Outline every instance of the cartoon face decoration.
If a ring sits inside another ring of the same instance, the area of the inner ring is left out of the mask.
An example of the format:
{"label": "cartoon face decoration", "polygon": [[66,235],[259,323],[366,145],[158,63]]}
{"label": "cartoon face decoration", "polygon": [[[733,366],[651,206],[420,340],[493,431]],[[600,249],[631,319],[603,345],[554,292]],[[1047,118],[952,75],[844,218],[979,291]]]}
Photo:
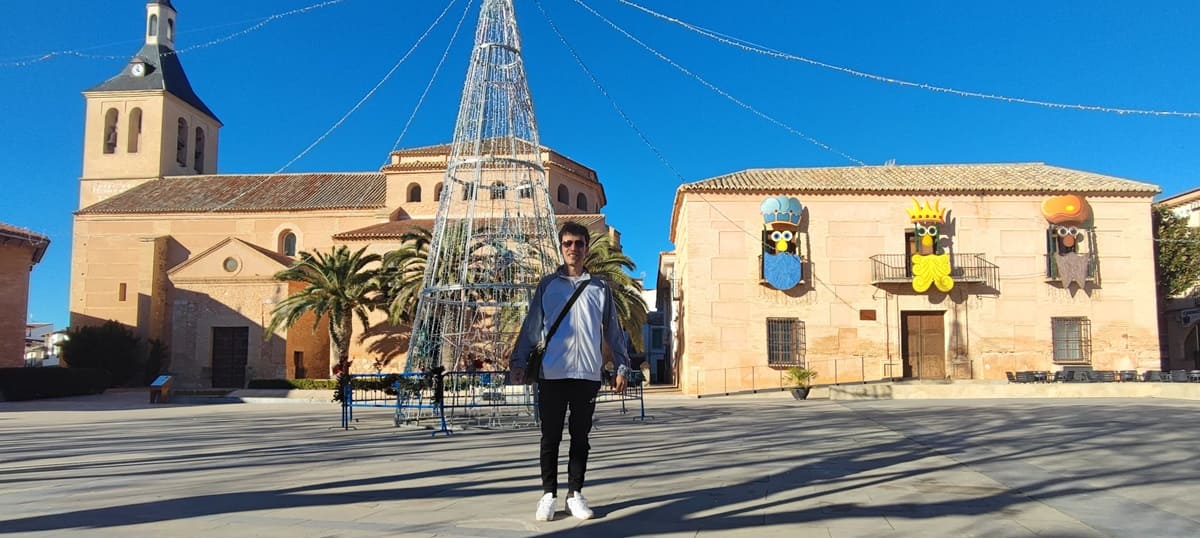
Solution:
{"label": "cartoon face decoration", "polygon": [[794,231],[786,230],[780,230],[768,231],[767,235],[769,242],[766,246],[775,253],[787,253],[796,254],[796,245],[795,243],[796,235]]}
{"label": "cartoon face decoration", "polygon": [[1072,282],[1081,288],[1085,286],[1089,271],[1090,259],[1079,252],[1079,246],[1086,236],[1087,222],[1091,217],[1091,207],[1080,195],[1060,195],[1043,200],[1041,210],[1050,225],[1050,240],[1054,242],[1052,255],[1059,279],[1063,286],[1069,288]]}
{"label": "cartoon face decoration", "polygon": [[1051,226],[1051,232],[1056,243],[1056,253],[1063,254],[1078,252],[1078,245],[1083,241],[1085,234],[1085,223],[1091,216],[1090,207],[1082,197],[1075,195],[1061,195],[1046,199],[1042,204],[1041,211]]}
{"label": "cartoon face decoration", "polygon": [[937,244],[940,237],[941,227],[945,222],[945,210],[939,207],[940,200],[934,200],[932,204],[927,201],[923,204],[913,198],[913,206],[906,210],[914,227],[917,243],[917,253],[924,255],[936,254]]}
{"label": "cartoon face decoration", "polygon": [[954,287],[954,279],[950,276],[951,268],[949,254],[939,252],[938,242],[941,237],[941,226],[945,224],[945,210],[939,207],[940,200],[934,200],[931,204],[927,201],[923,204],[913,198],[913,206],[907,210],[917,240],[916,251],[911,257],[912,285],[915,292],[922,293],[934,286],[943,293],[948,293]]}
{"label": "cartoon face decoration", "polygon": [[782,290],[791,289],[799,283],[802,277],[802,265],[798,247],[799,225],[804,208],[796,198],[778,196],[765,199],[759,207],[764,219],[764,230],[762,236],[762,271],[764,279],[774,288]]}

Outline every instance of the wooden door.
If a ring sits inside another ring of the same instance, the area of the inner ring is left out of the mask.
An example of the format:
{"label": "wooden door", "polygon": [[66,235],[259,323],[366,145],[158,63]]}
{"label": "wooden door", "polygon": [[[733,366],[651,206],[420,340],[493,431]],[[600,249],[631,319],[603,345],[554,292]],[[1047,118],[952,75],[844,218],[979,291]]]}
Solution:
{"label": "wooden door", "polygon": [[901,329],[904,338],[902,346],[904,378],[941,379],[946,378],[945,359],[945,348],[943,312],[902,312]]}
{"label": "wooden door", "polygon": [[245,384],[245,378],[248,350],[248,327],[214,327],[212,334],[212,387],[217,388],[243,388]]}

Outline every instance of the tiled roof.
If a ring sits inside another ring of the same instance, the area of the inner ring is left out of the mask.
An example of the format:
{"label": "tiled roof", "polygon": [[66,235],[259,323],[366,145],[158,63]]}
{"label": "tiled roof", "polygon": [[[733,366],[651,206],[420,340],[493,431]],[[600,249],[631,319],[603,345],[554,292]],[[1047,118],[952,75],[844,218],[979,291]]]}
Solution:
{"label": "tiled roof", "polygon": [[1015,164],[967,164],[897,165],[849,167],[750,169],[680,186],[679,192],[748,192],[763,191],[786,192],[890,192],[913,193],[988,192],[1037,193],[1068,192],[1084,194],[1099,193],[1141,194],[1152,195],[1161,191],[1156,185],[1038,163],[1019,163]]}
{"label": "tiled roof", "polygon": [[7,224],[0,222],[0,244],[3,244],[14,241],[20,244],[34,247],[34,254],[31,262],[35,264],[40,262],[51,240],[47,236],[27,229]]}
{"label": "tiled roof", "polygon": [[135,57],[143,60],[146,64],[147,70],[143,76],[134,77],[131,70],[133,63],[127,63],[117,75],[86,91],[87,92],[145,90],[164,90],[178,97],[201,112],[216,120],[216,115],[206,106],[193,89],[179,60],[177,52],[164,45],[145,44]]}
{"label": "tiled roof", "polygon": [[365,209],[384,207],[386,187],[384,176],[378,173],[309,173],[305,174],[174,176],[147,182],[123,193],[80,210],[79,214],[190,213],[198,212],[247,212],[338,209]]}
{"label": "tiled roof", "polygon": [[434,223],[433,219],[406,219],[386,222],[334,234],[332,239],[344,241],[355,241],[389,239],[398,239],[404,234],[414,230],[419,227],[431,230]]}
{"label": "tiled roof", "polygon": [[1172,209],[1186,205],[1200,202],[1200,188],[1196,188],[1188,191],[1164,198],[1155,203],[1156,205],[1168,209]]}
{"label": "tiled roof", "polygon": [[[334,240],[349,241],[358,241],[388,239],[399,239],[403,234],[414,230],[419,227],[432,231],[435,219],[429,218],[424,219],[405,219],[385,222],[339,233],[333,236]],[[604,214],[558,214],[557,218],[559,222],[572,221],[588,226],[604,221]]]}

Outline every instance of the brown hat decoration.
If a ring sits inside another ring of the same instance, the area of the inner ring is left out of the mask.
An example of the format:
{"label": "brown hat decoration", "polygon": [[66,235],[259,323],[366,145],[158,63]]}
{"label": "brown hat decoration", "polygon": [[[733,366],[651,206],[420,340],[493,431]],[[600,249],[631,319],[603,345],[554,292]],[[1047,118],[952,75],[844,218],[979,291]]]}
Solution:
{"label": "brown hat decoration", "polygon": [[1043,201],[1041,210],[1045,218],[1052,224],[1065,224],[1069,223],[1082,224],[1090,218],[1091,214],[1090,207],[1083,198],[1077,195],[1069,194],[1047,198]]}

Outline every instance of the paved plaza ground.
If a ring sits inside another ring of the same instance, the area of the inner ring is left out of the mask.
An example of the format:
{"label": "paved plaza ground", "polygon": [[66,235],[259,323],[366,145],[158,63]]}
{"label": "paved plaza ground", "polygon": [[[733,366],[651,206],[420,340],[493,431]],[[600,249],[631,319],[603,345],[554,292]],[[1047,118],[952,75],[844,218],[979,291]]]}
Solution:
{"label": "paved plaza ground", "polygon": [[800,537],[907,536],[1200,537],[1200,402],[1158,399],[1016,399],[998,400],[794,401],[781,394],[698,399],[647,395],[648,422],[631,421],[611,404],[599,408],[586,493],[598,517],[583,523],[560,511],[553,522],[534,522],[533,512],[539,492],[536,431],[464,430],[449,438],[431,438],[428,431],[395,428],[384,411],[364,412],[355,430],[338,430],[338,409],[331,404],[147,405],[142,391],[43,401],[0,403],[0,534],[43,536],[277,536],[291,538],[338,536],[516,537],[523,536],[773,536]]}

